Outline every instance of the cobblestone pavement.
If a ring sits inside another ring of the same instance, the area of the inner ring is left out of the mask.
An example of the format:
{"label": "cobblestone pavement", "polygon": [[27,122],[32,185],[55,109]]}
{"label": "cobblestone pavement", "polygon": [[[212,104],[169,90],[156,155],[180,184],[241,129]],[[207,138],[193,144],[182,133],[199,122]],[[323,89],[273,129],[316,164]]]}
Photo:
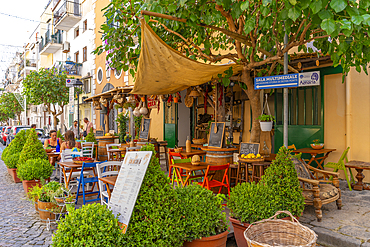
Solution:
{"label": "cobblestone pavement", "polygon": [[340,186],[342,193],[342,209],[338,210],[335,202],[327,204],[322,206],[323,215],[322,222],[317,222],[313,206],[306,206],[303,216],[299,219],[301,223],[304,223],[318,234],[318,242],[326,245],[327,246],[342,246],[349,247],[353,246],[370,247],[370,222],[369,218],[370,212],[370,191],[349,191],[345,180],[340,182]]}
{"label": "cobblestone pavement", "polygon": [[4,162],[0,159],[0,246],[3,247],[10,246],[15,247],[20,246],[24,247],[29,246],[49,246],[51,243],[51,239],[52,233],[46,229],[46,224],[42,223],[33,205],[27,200],[21,183],[15,184],[8,173]]}

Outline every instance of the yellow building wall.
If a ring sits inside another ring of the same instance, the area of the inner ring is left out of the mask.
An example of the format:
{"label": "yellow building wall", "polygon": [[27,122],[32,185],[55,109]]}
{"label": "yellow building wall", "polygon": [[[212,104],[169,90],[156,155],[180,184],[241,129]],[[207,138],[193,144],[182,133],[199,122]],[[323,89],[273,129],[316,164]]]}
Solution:
{"label": "yellow building wall", "polygon": [[164,125],[164,114],[164,107],[162,102],[161,102],[159,114],[157,109],[152,109],[150,116],[151,120],[150,133],[150,138],[158,138],[158,140],[164,140],[164,131],[163,133]]}

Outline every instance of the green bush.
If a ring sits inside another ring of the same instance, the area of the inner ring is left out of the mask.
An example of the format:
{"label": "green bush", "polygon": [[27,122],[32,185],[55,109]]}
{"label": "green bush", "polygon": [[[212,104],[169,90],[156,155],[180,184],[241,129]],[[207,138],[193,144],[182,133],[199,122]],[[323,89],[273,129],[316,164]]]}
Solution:
{"label": "green bush", "polygon": [[55,194],[63,185],[55,181],[52,181],[42,186],[41,192],[38,193],[40,193],[38,197],[39,199],[39,201],[46,202],[52,202],[54,198],[53,197]]}
{"label": "green bush", "polygon": [[[230,215],[244,223],[250,223],[271,217],[278,211],[288,211],[296,216],[300,216],[304,209],[304,199],[296,171],[289,152],[285,147],[281,147],[275,159],[267,169],[258,184],[252,183],[251,184],[247,183],[240,184],[231,189],[230,196],[228,202],[228,206],[230,210]],[[286,217],[288,215],[280,214],[278,218]]]}
{"label": "green bush", "polygon": [[20,153],[14,153],[16,154],[8,155],[8,156],[6,164],[7,168],[11,169],[16,168],[17,168],[18,160],[19,162]]}
{"label": "green bush", "polygon": [[36,180],[45,179],[49,178],[52,174],[53,170],[53,166],[47,161],[49,160],[44,160],[39,158],[37,159],[30,159],[25,162],[26,163],[20,164],[18,165],[17,174],[20,180]]}
{"label": "green bush", "polygon": [[89,247],[102,246],[107,247],[112,246],[124,246],[122,243],[122,239],[123,235],[118,223],[118,219],[113,214],[105,205],[95,204],[88,204],[81,207],[80,209],[69,211],[65,218],[60,221],[58,225],[58,229],[54,235],[52,246],[56,247],[83,246]]}
{"label": "green bush", "polygon": [[210,237],[225,232],[228,226],[225,213],[223,211],[223,206],[222,204],[225,196],[221,194],[214,195],[212,191],[205,189],[198,185],[191,185],[186,187],[175,189],[176,193],[180,202],[179,213],[180,211],[183,220],[180,229],[184,230],[182,235],[186,241],[190,241],[204,237]]}
{"label": "green bush", "polygon": [[[275,212],[280,210],[281,211],[283,210],[291,212],[295,216],[301,216],[304,209],[304,199],[296,170],[292,160],[290,152],[285,147],[281,147],[275,159],[271,164],[266,170],[264,176],[262,176],[261,182],[267,186],[271,200],[274,202]],[[281,213],[280,217],[284,217],[289,216]]]}
{"label": "green bush", "polygon": [[16,135],[14,139],[4,150],[2,154],[2,158],[5,164],[8,166],[8,159],[10,156],[21,152],[25,144],[27,137],[28,131],[24,130],[20,130]]}
{"label": "green bush", "polygon": [[274,207],[269,200],[267,196],[268,191],[266,186],[261,183],[256,184],[255,181],[251,183],[241,183],[231,189],[230,196],[227,205],[230,210],[230,216],[244,223],[251,223],[265,219],[271,217],[275,212]]}
{"label": "green bush", "polygon": [[47,156],[46,152],[43,147],[42,143],[38,140],[38,137],[36,132],[32,127],[29,131],[29,135],[27,136],[27,140],[21,152],[18,164],[20,165],[25,164],[26,161],[32,159],[42,159],[47,160]]}
{"label": "green bush", "polygon": [[183,242],[181,215],[179,211],[179,204],[175,192],[171,187],[168,177],[161,171],[158,159],[155,157],[156,153],[153,145],[150,144],[141,148],[141,151],[153,151],[152,157],[142,184],[129,224],[127,231],[123,236],[123,242],[124,246],[181,246]]}

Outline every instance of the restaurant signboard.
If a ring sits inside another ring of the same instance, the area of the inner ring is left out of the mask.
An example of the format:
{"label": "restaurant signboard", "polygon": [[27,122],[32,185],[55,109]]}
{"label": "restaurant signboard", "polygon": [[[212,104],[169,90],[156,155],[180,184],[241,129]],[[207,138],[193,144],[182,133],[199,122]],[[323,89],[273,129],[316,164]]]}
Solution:
{"label": "restaurant signboard", "polygon": [[127,230],[129,223],[136,201],[139,192],[149,163],[152,155],[152,151],[141,151],[137,152],[127,152],[124,159],[117,178],[109,203],[109,207],[112,211],[115,216],[118,217],[119,222],[123,224],[123,232],[124,234]]}

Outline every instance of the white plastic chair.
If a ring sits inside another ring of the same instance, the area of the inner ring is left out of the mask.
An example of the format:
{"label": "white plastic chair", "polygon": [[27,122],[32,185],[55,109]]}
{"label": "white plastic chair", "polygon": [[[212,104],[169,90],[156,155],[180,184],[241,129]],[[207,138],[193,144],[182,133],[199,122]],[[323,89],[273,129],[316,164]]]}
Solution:
{"label": "white plastic chair", "polygon": [[[96,165],[98,175],[98,182],[100,193],[101,200],[101,204],[104,205],[104,204],[108,205],[109,201],[109,196],[106,187],[105,183],[102,182],[99,178],[101,178],[114,175],[118,175],[119,171],[118,167],[119,169],[123,163],[119,161],[108,161]],[[117,166],[117,170],[112,169]]]}
{"label": "white plastic chair", "polygon": [[82,142],[81,145],[82,149],[82,153],[83,157],[88,157],[95,158],[93,157],[94,153],[94,147],[95,143],[93,142]]}
{"label": "white plastic chair", "polygon": [[[113,157],[111,157],[111,152],[110,154],[109,149],[110,151],[114,150],[115,151],[119,151],[119,146],[120,148],[121,144],[116,144],[112,143],[114,144],[106,144],[107,153],[108,161],[114,160],[113,159]],[[111,148],[114,147],[118,147],[118,149],[116,148]]]}
{"label": "white plastic chair", "polygon": [[[62,150],[61,155],[61,162],[72,162],[73,160],[72,154],[78,154],[81,156],[82,156],[82,152],[72,152],[72,149],[64,149],[66,150]],[[75,182],[77,185],[77,181],[75,179],[76,178],[80,176],[80,172],[78,171],[72,173],[71,179],[74,179],[74,180],[70,182]],[[83,173],[85,177],[89,176],[90,172],[88,171],[84,171]],[[61,184],[62,174],[62,169],[63,168],[59,167],[60,171],[60,182]],[[70,172],[66,172],[66,176],[69,177]]]}

